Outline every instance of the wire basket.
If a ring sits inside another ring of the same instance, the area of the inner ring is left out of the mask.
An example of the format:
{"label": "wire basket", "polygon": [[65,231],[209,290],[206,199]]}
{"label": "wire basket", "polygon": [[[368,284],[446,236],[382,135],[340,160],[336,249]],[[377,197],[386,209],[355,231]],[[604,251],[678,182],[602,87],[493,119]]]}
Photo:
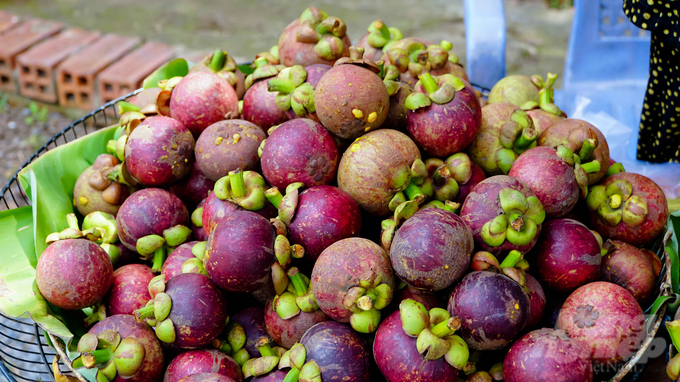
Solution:
{"label": "wire basket", "polygon": [[[51,365],[57,355],[54,349],[49,346],[43,330],[30,319],[19,319],[7,317],[0,311],[0,382],[3,378],[10,382],[24,382],[54,381]],[[141,91],[141,89],[112,101],[86,115],[58,133],[50,139],[28,159],[3,188],[0,197],[0,211],[29,205],[30,201],[22,189],[18,181],[18,172],[49,150],[83,136],[100,128],[116,123],[118,119],[116,104],[131,97]],[[612,377],[611,381],[635,381],[644,370],[645,364],[637,364],[649,347],[664,318],[666,309],[664,305],[653,319],[653,325],[640,350]],[[663,250],[668,239],[667,235],[656,239],[650,248],[660,256],[663,265],[656,289],[660,295],[668,295],[670,291],[670,259]],[[61,362],[59,366],[62,374],[69,374],[70,370]],[[483,95],[488,95],[488,89],[474,86]]]}

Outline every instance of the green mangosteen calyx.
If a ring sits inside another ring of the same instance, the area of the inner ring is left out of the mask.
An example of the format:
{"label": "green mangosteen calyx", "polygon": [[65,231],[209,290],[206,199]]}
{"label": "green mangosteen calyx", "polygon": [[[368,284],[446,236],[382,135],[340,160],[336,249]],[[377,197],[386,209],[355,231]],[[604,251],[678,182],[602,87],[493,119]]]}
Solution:
{"label": "green mangosteen calyx", "polygon": [[464,153],[457,153],[452,155],[444,161],[436,158],[431,158],[425,161],[428,172],[433,180],[434,190],[434,199],[443,202],[455,199],[458,195],[460,189],[459,186],[468,182],[472,174],[472,163],[468,155]]}
{"label": "green mangosteen calyx", "polygon": [[407,71],[415,78],[431,70],[442,69],[450,62],[456,65],[459,61],[458,57],[451,51],[453,45],[447,41],[442,41],[440,45],[431,45],[427,46],[421,42],[413,39],[403,39],[399,45],[393,43],[391,47],[384,49],[390,62],[395,65],[400,73],[404,73]]}
{"label": "green mangosteen calyx", "polygon": [[77,345],[77,351],[81,354],[74,359],[72,364],[75,369],[84,368],[90,369],[94,368],[98,369],[96,379],[99,382],[112,381],[118,376],[124,379],[133,377],[141,368],[144,362],[145,356],[145,348],[142,343],[133,337],[122,338],[117,331],[111,330],[106,330],[97,335],[89,333],[82,336]]}
{"label": "green mangosteen calyx", "polygon": [[163,231],[162,236],[153,234],[142,237],[137,240],[136,249],[144,260],[152,260],[152,271],[155,273],[160,273],[168,253],[171,253],[174,248],[185,242],[190,238],[192,231],[190,228],[183,225],[177,225]]}
{"label": "green mangosteen calyx", "polygon": [[237,66],[236,61],[225,51],[217,48],[214,53],[205,57],[190,70],[190,73],[202,71],[210,71],[219,75],[229,82],[231,86],[235,88],[238,82],[238,78],[235,73]]}
{"label": "green mangosteen calyx", "polygon": [[381,62],[377,63],[380,69],[379,76],[382,78],[390,96],[392,96],[397,93],[400,87],[401,86],[399,82],[400,74],[396,66],[390,64],[386,64]]}
{"label": "green mangosteen calyx", "polygon": [[564,113],[554,104],[554,91],[553,86],[558,75],[552,73],[548,73],[547,78],[544,82],[543,78],[539,75],[531,75],[531,82],[536,86],[539,91],[539,102],[537,103],[532,100],[528,100],[521,105],[521,109],[526,110],[537,109],[539,108],[544,111],[561,117]]}
{"label": "green mangosteen calyx", "polygon": [[[106,312],[106,306],[102,302],[98,302],[95,306],[82,310],[88,315],[84,320],[85,326],[89,327],[103,320],[107,317]],[[88,314],[88,309],[91,309],[91,313]]]}
{"label": "green mangosteen calyx", "polygon": [[646,218],[648,211],[648,207],[646,199],[634,194],[632,185],[628,180],[622,179],[618,179],[607,186],[601,185],[592,186],[589,191],[586,201],[588,208],[592,211],[596,211],[601,221],[608,226],[613,227],[622,222],[628,226],[636,226],[642,224]]}
{"label": "green mangosteen calyx", "polygon": [[184,261],[181,267],[181,273],[199,273],[209,277],[204,265],[204,260],[207,242],[203,241],[195,244],[192,248],[192,254],[195,256]]}
{"label": "green mangosteen calyx", "polygon": [[278,45],[274,45],[268,50],[270,51],[262,52],[258,53],[255,57],[256,60],[262,57],[266,58],[269,63],[275,65],[279,65],[280,63],[278,47]]}
{"label": "green mangosteen calyx", "polygon": [[[103,237],[107,237],[107,230],[102,227],[93,226],[82,230],[79,228],[78,219],[74,213],[69,213],[66,217],[68,228],[61,231],[52,233],[47,236],[46,241],[48,245],[60,240],[73,239],[85,239],[94,242],[101,242]],[[114,233],[117,241],[117,235],[114,229]],[[102,214],[105,215],[109,214]]]}
{"label": "green mangosteen calyx", "polygon": [[[595,160],[585,163],[581,163],[581,156],[576,154],[567,147],[565,146],[561,145],[557,147],[557,155],[561,158],[568,164],[574,167],[574,174],[581,193],[581,198],[586,198],[588,194],[588,174],[600,172],[601,166],[599,161]],[[583,144],[581,152],[587,154],[583,157],[592,156],[592,150],[594,150],[596,140],[592,139],[587,139]]]}
{"label": "green mangosteen calyx", "polygon": [[152,297],[145,306],[134,311],[133,314],[138,322],[145,322],[155,328],[156,335],[160,341],[167,343],[174,343],[176,339],[176,334],[174,324],[170,318],[168,317],[172,309],[172,300],[170,296],[164,292],[165,284],[164,276],[160,275],[153,279],[149,285],[149,292]]}
{"label": "green mangosteen calyx", "polygon": [[227,176],[220,178],[215,184],[214,188],[215,196],[222,200],[229,200],[239,205],[247,210],[254,211],[260,210],[265,206],[266,200],[264,193],[265,191],[265,179],[255,171],[242,171],[238,169],[230,172]]}
{"label": "green mangosteen calyx", "polygon": [[113,215],[103,212],[97,211],[89,214],[84,218],[82,226],[84,231],[94,228],[99,229],[102,234],[100,239],[96,241],[99,244],[108,244],[118,242],[118,234],[115,217]]}
{"label": "green mangosteen calyx", "polygon": [[444,74],[438,77],[433,77],[428,71],[419,76],[419,81],[416,83],[414,92],[406,98],[405,105],[409,110],[417,110],[417,109],[430,106],[433,102],[437,104],[445,104],[450,102],[454,97],[456,91],[464,90],[465,84],[459,78],[451,74]]}
{"label": "green mangosteen calyx", "polygon": [[278,75],[280,71],[286,67],[282,65],[275,65],[270,63],[266,57],[258,57],[253,64],[255,68],[254,72],[246,77],[245,82],[245,88],[248,89],[257,81],[273,77]]}
{"label": "green mangosteen calyx", "polygon": [[382,20],[377,20],[370,24],[367,30],[369,33],[367,39],[368,44],[374,48],[386,50],[397,41],[403,39],[403,35],[399,29],[392,27],[387,27]]}
{"label": "green mangosteen calyx", "polygon": [[467,364],[469,357],[469,348],[462,338],[454,334],[461,326],[460,318],[451,316],[444,308],[433,308],[428,312],[422,304],[412,299],[406,299],[401,302],[399,308],[402,328],[408,336],[417,338],[416,346],[419,353],[423,355],[427,360],[436,360],[444,357],[448,364],[461,371]]}
{"label": "green mangosteen calyx", "polygon": [[340,19],[336,17],[329,17],[326,13],[315,7],[310,7],[303,12],[299,20],[299,25],[296,32],[296,41],[303,43],[311,43],[315,44],[314,51],[318,57],[331,61],[335,60],[341,57],[347,48],[344,43],[343,38],[346,34],[346,24]]}
{"label": "green mangosteen calyx", "polygon": [[307,72],[303,66],[299,65],[281,70],[275,78],[271,78],[267,83],[269,92],[278,92],[276,99],[276,105],[283,111],[287,111],[292,108],[297,116],[304,117],[315,112],[315,106],[314,99],[315,89],[310,83],[306,82],[307,76]]}
{"label": "green mangosteen calyx", "polygon": [[353,329],[361,333],[370,333],[376,330],[380,322],[381,315],[380,310],[384,309],[392,300],[393,292],[392,288],[387,283],[383,283],[381,277],[379,276],[372,280],[361,280],[357,286],[350,287],[343,301],[343,306],[352,313],[349,322]]}
{"label": "green mangosteen calyx", "polygon": [[357,65],[370,70],[377,74],[381,73],[379,65],[375,62],[367,59],[363,59],[364,49],[365,48],[352,46],[349,49],[350,57],[343,57],[339,59],[335,62],[334,67],[348,64]]}
{"label": "green mangosteen calyx", "polygon": [[257,358],[251,358],[247,360],[241,365],[244,378],[248,378],[252,376],[257,377],[267,374],[276,368],[282,356],[286,350],[279,347],[272,348],[269,339],[265,338],[261,338],[255,345],[261,356]]}
{"label": "green mangosteen calyx", "polygon": [[319,309],[315,299],[311,291],[309,278],[301,273],[296,267],[292,267],[287,271],[288,283],[282,293],[277,295],[273,301],[273,308],[277,313],[281,319],[287,320],[298,315],[301,311],[306,312],[313,312]]}
{"label": "green mangosteen calyx", "polygon": [[[282,195],[280,191],[277,187],[273,187],[265,191],[264,195],[278,210],[278,216],[270,220],[277,231],[277,233],[281,238],[277,237],[277,242],[285,243],[285,252],[282,246],[280,251],[275,250],[274,252],[289,253],[285,260],[282,257],[279,262],[286,269],[290,261],[290,256],[297,258],[301,258],[305,255],[305,250],[301,245],[297,244],[291,245],[285,237],[287,233],[287,228],[291,223],[294,218],[297,209],[299,198],[299,189],[305,185],[300,182],[290,183],[286,188],[286,195]],[[286,284],[280,285],[281,290],[285,289]],[[283,244],[275,244],[275,247]]]}
{"label": "green mangosteen calyx", "polygon": [[511,278],[526,290],[526,272],[529,268],[529,264],[523,256],[522,253],[516,250],[511,250],[503,261],[504,262],[499,263],[496,257],[491,253],[484,251],[479,251],[472,256],[471,269],[475,271],[484,271],[499,272]]}
{"label": "green mangosteen calyx", "polygon": [[526,197],[519,191],[509,188],[504,188],[499,192],[498,201],[502,213],[484,224],[481,231],[481,237],[486,244],[493,247],[497,247],[503,244],[506,240],[512,244],[518,246],[524,246],[529,244],[535,237],[538,231],[538,226],[545,220],[545,212],[541,203],[537,197],[533,196]]}
{"label": "green mangosteen calyx", "polygon": [[504,123],[499,132],[499,140],[502,146],[496,152],[496,160],[498,168],[505,174],[507,174],[518,155],[531,148],[536,147],[537,132],[534,127],[532,120],[524,111],[517,109],[511,114],[510,121]]}
{"label": "green mangosteen calyx", "polygon": [[158,86],[163,90],[157,95],[156,102],[156,108],[158,115],[171,117],[170,110],[170,100],[173,88],[184,78],[180,76],[176,76],[169,79],[159,81]]}
{"label": "green mangosteen calyx", "polygon": [[317,363],[312,360],[307,360],[307,352],[305,347],[300,343],[296,343],[287,351],[280,358],[278,365],[278,369],[290,368],[290,370],[284,379],[285,382],[322,382],[321,375],[321,371]]}

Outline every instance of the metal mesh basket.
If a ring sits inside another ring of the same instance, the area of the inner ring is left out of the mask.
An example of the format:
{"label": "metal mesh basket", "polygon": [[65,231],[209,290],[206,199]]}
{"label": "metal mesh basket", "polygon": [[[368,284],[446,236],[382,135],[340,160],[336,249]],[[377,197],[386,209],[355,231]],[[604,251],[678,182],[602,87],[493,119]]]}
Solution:
{"label": "metal mesh basket", "polygon": [[[0,381],[4,379],[10,382],[23,382],[54,381],[51,369],[52,362],[56,355],[55,351],[49,346],[42,329],[30,319],[17,319],[6,316],[0,312]],[[64,129],[49,140],[23,164],[22,169],[49,150],[83,136],[99,128],[111,125],[118,120],[116,104],[138,93],[141,89],[112,101],[93,111]],[[637,364],[647,350],[663,319],[666,307],[662,307],[655,318],[650,333],[635,356],[613,376],[612,381],[635,381],[644,369],[644,365]],[[18,170],[1,191],[0,200],[0,211],[26,206],[30,204],[18,181]],[[670,263],[668,257],[663,251],[664,238],[659,237],[650,248],[660,254],[663,266],[656,289],[660,295],[668,295],[670,286]],[[69,374],[69,369],[60,363],[60,369],[63,374]],[[475,86],[484,95],[488,95],[488,89]]]}

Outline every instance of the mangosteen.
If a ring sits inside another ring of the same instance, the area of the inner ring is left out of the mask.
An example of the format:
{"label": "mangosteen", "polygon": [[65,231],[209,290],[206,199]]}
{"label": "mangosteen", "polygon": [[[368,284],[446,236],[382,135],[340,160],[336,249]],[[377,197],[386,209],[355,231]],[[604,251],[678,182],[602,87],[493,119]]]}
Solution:
{"label": "mangosteen", "polygon": [[592,361],[601,364],[614,364],[626,360],[635,353],[646,336],[645,323],[645,317],[641,308],[633,296],[626,290],[615,284],[607,282],[594,282],[580,287],[569,296],[562,307],[557,322],[556,328],[565,331],[570,338],[582,346]]}
{"label": "mangosteen", "polygon": [[526,291],[530,301],[529,312],[529,319],[525,328],[533,328],[537,326],[542,319],[546,308],[546,296],[540,283],[530,274],[526,273],[525,276],[526,280],[525,283]]}
{"label": "mangosteen", "polygon": [[175,357],[168,366],[165,372],[163,382],[178,382],[184,378],[195,374],[210,373],[216,373],[231,378],[236,382],[243,382],[243,376],[240,366],[229,356],[217,350],[203,349],[198,350],[193,350],[184,352]]}
{"label": "mangosteen", "polygon": [[432,179],[434,190],[434,199],[444,202],[449,200],[462,204],[473,188],[479,183],[486,178],[485,174],[477,165],[472,162],[467,154],[463,153],[456,153],[443,160],[436,158],[429,158],[424,162],[428,172],[428,177]]}
{"label": "mangosteen", "polygon": [[236,382],[234,379],[218,373],[201,373],[199,374],[193,374],[182,379],[178,382]]}
{"label": "mangosteen", "polygon": [[182,201],[188,209],[195,209],[203,199],[207,197],[209,193],[214,187],[215,182],[204,174],[198,165],[197,160],[193,164],[190,174],[188,176],[172,186],[168,190],[182,200]]}
{"label": "mangosteen", "polygon": [[510,382],[541,382],[545,381],[566,382],[593,382],[593,371],[588,354],[577,342],[571,339],[564,331],[545,328],[530,332],[512,345],[504,359],[503,366],[503,381]]}
{"label": "mangosteen", "polygon": [[418,184],[423,185],[427,177],[427,173],[418,148],[414,142],[404,134],[394,130],[383,129],[368,133],[354,141],[343,155],[339,165],[337,178],[339,188],[351,195],[357,202],[360,207],[373,215],[384,216],[395,210],[399,204],[405,201],[423,193]]}
{"label": "mangosteen", "polygon": [[278,108],[286,113],[289,119],[302,118],[308,118],[318,122],[319,120],[317,115],[314,101],[316,85],[324,74],[333,67],[325,64],[315,64],[307,67],[296,65],[290,68],[281,69],[276,78],[269,79],[267,82],[268,91],[276,93],[276,104]]}
{"label": "mangosteen", "polygon": [[453,213],[442,209],[430,208],[417,212],[404,223],[396,232],[390,248],[390,260],[396,274],[403,281],[416,288],[432,291],[439,291],[460,280],[469,267],[471,255],[474,248],[474,241],[470,229],[462,219]]}
{"label": "mangosteen", "polygon": [[137,382],[158,381],[163,374],[164,364],[164,356],[160,343],[149,326],[138,322],[130,315],[114,315],[103,320],[90,329],[88,333],[82,336],[78,342],[77,351],[81,354],[71,362],[75,369],[84,368],[97,370],[95,378],[99,381],[124,382],[122,381]]}
{"label": "mangosteen", "polygon": [[389,110],[385,120],[381,128],[386,128],[403,131],[405,132],[408,118],[408,110],[406,106],[406,99],[413,93],[411,86],[404,82],[399,81],[400,74],[397,68],[393,65],[384,65],[379,74],[385,84],[390,98]]}
{"label": "mangosteen", "polygon": [[337,143],[328,131],[320,123],[307,119],[300,118],[288,121],[278,126],[264,142],[261,154],[262,173],[269,184],[283,190],[291,183],[301,182],[309,187],[317,185],[328,184],[334,181],[337,170],[339,155]]}
{"label": "mangosteen", "polygon": [[653,292],[660,269],[660,261],[654,253],[646,249],[639,249],[634,246],[618,240],[607,240],[603,247],[604,256],[603,257],[601,271],[601,280],[614,283],[624,288],[630,292],[641,305],[648,302]]}
{"label": "mangosteen", "polygon": [[384,308],[390,303],[395,286],[394,278],[387,254],[380,246],[366,239],[360,238],[347,238],[333,244],[324,250],[317,260],[312,273],[311,284],[314,297],[320,309],[331,318],[340,322],[349,322],[354,329],[363,333],[369,333],[375,331],[380,321],[380,310]]}
{"label": "mangosteen", "polygon": [[486,179],[478,184],[467,197],[462,207],[460,216],[468,225],[472,231],[475,242],[479,249],[497,255],[513,249],[525,254],[533,247],[538,238],[545,215],[542,204],[528,186],[518,179],[503,175],[498,175]]}
{"label": "mangosteen", "polygon": [[41,255],[36,266],[36,283],[41,295],[52,304],[60,308],[68,310],[78,310],[92,306],[103,299],[113,282],[113,267],[108,254],[98,245],[90,240],[98,236],[92,232],[83,232],[79,230],[76,214],[69,214],[66,219],[69,227],[63,231],[51,234],[47,238],[48,246]]}
{"label": "mangosteen", "polygon": [[471,86],[460,79],[450,74],[444,74],[438,77],[434,77],[429,73],[423,73],[414,87],[414,92],[406,98],[405,105],[408,110],[407,127],[409,135],[419,146],[431,156],[436,157],[445,157],[462,150],[470,144],[480,128],[482,117],[481,107]]}
{"label": "mangosteen", "polygon": [[470,159],[484,170],[487,176],[507,174],[518,155],[527,150],[536,146],[537,133],[529,116],[515,105],[508,103],[497,103],[485,105],[482,109],[482,118],[479,130],[467,149]]}
{"label": "mangosteen", "polygon": [[[238,95],[240,89],[243,85],[239,80],[237,73],[237,64],[233,57],[229,55],[226,51],[217,48],[213,54],[208,55],[198,62],[189,70],[189,74],[199,72],[207,72],[214,73],[224,78],[234,89]],[[243,94],[240,94],[239,97],[240,99]]]}
{"label": "mangosteen", "polygon": [[106,309],[108,315],[131,314],[137,309],[144,307],[151,298],[148,289],[149,282],[155,276],[148,266],[141,264],[131,264],[120,267],[113,272],[113,280],[112,285],[106,297]]}
{"label": "mangosteen", "polygon": [[[197,349],[211,343],[221,332],[227,321],[227,310],[226,301],[218,287],[205,275],[197,273],[184,273],[171,278],[163,287],[162,280],[155,285],[161,292],[151,293],[153,298],[146,306],[135,311],[134,316],[140,323],[145,321],[155,327],[156,336],[162,341],[176,346],[183,349]],[[151,285],[150,292],[154,292]]]}
{"label": "mangosteen", "polygon": [[462,338],[454,334],[460,327],[461,323],[459,317],[451,317],[445,309],[433,308],[428,312],[423,305],[413,300],[408,299],[401,302],[399,310],[387,317],[377,330],[373,346],[374,357],[378,367],[385,378],[390,382],[423,381],[456,381],[459,371],[463,369],[468,362],[469,354],[468,346]]}
{"label": "mangosteen", "polygon": [[214,123],[206,128],[198,139],[196,145],[196,161],[200,169],[209,179],[216,181],[225,176],[231,171],[239,170],[246,171],[259,169],[258,147],[266,137],[265,133],[257,126],[250,122],[239,119],[233,119]]}
{"label": "mangosteen", "polygon": [[524,109],[532,120],[538,135],[539,135],[551,125],[566,118],[566,114],[554,104],[554,91],[552,88],[557,77],[557,75],[549,72],[546,81],[541,84],[542,79],[540,76],[536,76],[541,87],[539,91],[539,102],[535,105],[528,103],[526,108]]}
{"label": "mangosteen", "polygon": [[166,281],[170,280],[176,276],[183,273],[205,273],[205,269],[203,266],[203,258],[205,250],[205,242],[193,241],[184,243],[173,250],[168,256],[162,267],[161,273]]}
{"label": "mangosteen", "polygon": [[548,221],[543,225],[538,243],[531,256],[537,272],[537,276],[543,285],[559,292],[570,292],[581,286],[598,279],[602,257],[599,244],[596,238],[586,226],[575,220],[563,218]]}
{"label": "mangosteen", "polygon": [[147,188],[134,193],[122,204],[116,219],[119,238],[124,245],[131,250],[135,250],[147,260],[153,259],[152,271],[159,273],[167,254],[168,248],[178,246],[187,240],[192,233],[189,227],[189,218],[187,209],[178,197],[165,190],[156,188]]}
{"label": "mangosteen", "polygon": [[556,149],[561,145],[571,150],[574,154],[578,153],[578,158],[574,157],[574,161],[584,164],[590,162],[597,161],[599,164],[599,171],[594,171],[588,172],[588,185],[592,185],[598,182],[606,172],[609,166],[609,148],[606,140],[604,136],[596,127],[589,123],[578,119],[564,119],[553,124],[540,134],[537,141],[538,146],[547,146]]}
{"label": "mangosteen", "polygon": [[264,57],[260,57],[254,61],[255,68],[254,72],[246,77],[246,92],[243,98],[242,111],[243,118],[260,127],[263,131],[267,131],[271,127],[281,124],[289,119],[287,114],[277,106],[277,97],[275,93],[271,93],[268,89],[267,79],[277,76],[284,67],[283,65],[273,65]]}
{"label": "mangosteen", "polygon": [[400,30],[394,27],[390,27],[388,28],[382,20],[376,20],[370,24],[367,30],[369,32],[361,38],[355,45],[355,46],[364,48],[364,54],[365,58],[376,62],[382,59],[385,50],[386,50],[396,42],[404,38],[404,37]]}
{"label": "mangosteen", "polygon": [[97,157],[94,163],[80,174],[76,182],[73,192],[74,196],[74,205],[83,216],[98,211],[108,213],[115,216],[120,206],[125,200],[135,189],[127,184],[116,181],[116,177],[112,175],[116,170],[116,166],[120,164],[119,160],[115,156],[108,154],[102,154]]}
{"label": "mangosteen", "polygon": [[504,77],[493,86],[489,94],[488,99],[489,104],[500,103],[510,103],[519,108],[526,109],[531,109],[534,105],[538,105],[540,101],[539,91],[543,86],[543,81],[541,77],[537,75],[529,77],[517,74]]}
{"label": "mangosteen", "polygon": [[279,62],[287,67],[298,65],[305,67],[315,64],[333,65],[336,60],[342,57],[348,57],[351,43],[346,33],[346,25],[342,20],[336,17],[330,16],[316,7],[309,7],[302,14],[300,18],[293,21],[285,28],[278,41]]}
{"label": "mangosteen", "polygon": [[650,241],[663,231],[668,217],[668,206],[665,195],[659,186],[649,178],[638,174],[623,172],[608,176],[603,182],[590,188],[588,196],[586,200],[591,226],[606,239],[620,240],[632,245],[641,246]]}
{"label": "mangosteen", "polygon": [[379,128],[385,120],[389,109],[390,100],[386,86],[378,75],[380,69],[376,63],[362,58],[363,48],[350,47],[350,58],[344,58],[337,61],[333,68],[324,74],[317,84],[315,95],[315,108],[320,121],[328,131],[341,138],[348,139],[355,139],[371,130]]}

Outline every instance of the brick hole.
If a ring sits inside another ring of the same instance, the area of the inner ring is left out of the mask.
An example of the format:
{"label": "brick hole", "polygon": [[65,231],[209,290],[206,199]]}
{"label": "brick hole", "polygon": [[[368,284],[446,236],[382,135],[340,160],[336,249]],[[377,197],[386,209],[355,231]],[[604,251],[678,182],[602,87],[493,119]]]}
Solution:
{"label": "brick hole", "polygon": [[86,86],[87,84],[87,80],[86,78],[81,76],[82,77],[78,77],[78,81],[80,85]]}
{"label": "brick hole", "polygon": [[4,84],[9,83],[9,77],[3,75],[1,76],[0,77],[0,82]]}
{"label": "brick hole", "polygon": [[66,93],[66,95],[67,101],[72,102],[76,101],[75,100],[75,97],[73,93]]}
{"label": "brick hole", "polygon": [[85,103],[89,102],[89,95],[86,93],[81,93],[81,100],[84,104]]}
{"label": "brick hole", "polygon": [[106,83],[104,84],[105,88],[106,93],[107,92],[111,92],[113,91],[113,87],[112,84],[108,83]]}
{"label": "brick hole", "polygon": [[40,92],[43,93],[47,93],[47,87],[43,85],[41,85],[40,87],[39,85]]}
{"label": "brick hole", "polygon": [[0,59],[0,67],[4,67],[3,68],[7,66],[5,61],[4,59]]}
{"label": "brick hole", "polygon": [[67,83],[72,83],[73,79],[72,81],[72,76],[70,74],[66,73],[64,75],[64,82]]}
{"label": "brick hole", "polygon": [[28,81],[25,85],[25,87],[29,90],[34,90],[34,86],[33,83],[29,82]]}
{"label": "brick hole", "polygon": [[23,73],[28,74],[30,73],[30,67],[24,66],[22,67]]}
{"label": "brick hole", "polygon": [[40,69],[37,70],[37,75],[40,77],[47,77],[46,72],[44,70]]}
{"label": "brick hole", "polygon": [[121,86],[120,89],[123,94],[126,94],[130,92],[129,87],[127,86]]}

